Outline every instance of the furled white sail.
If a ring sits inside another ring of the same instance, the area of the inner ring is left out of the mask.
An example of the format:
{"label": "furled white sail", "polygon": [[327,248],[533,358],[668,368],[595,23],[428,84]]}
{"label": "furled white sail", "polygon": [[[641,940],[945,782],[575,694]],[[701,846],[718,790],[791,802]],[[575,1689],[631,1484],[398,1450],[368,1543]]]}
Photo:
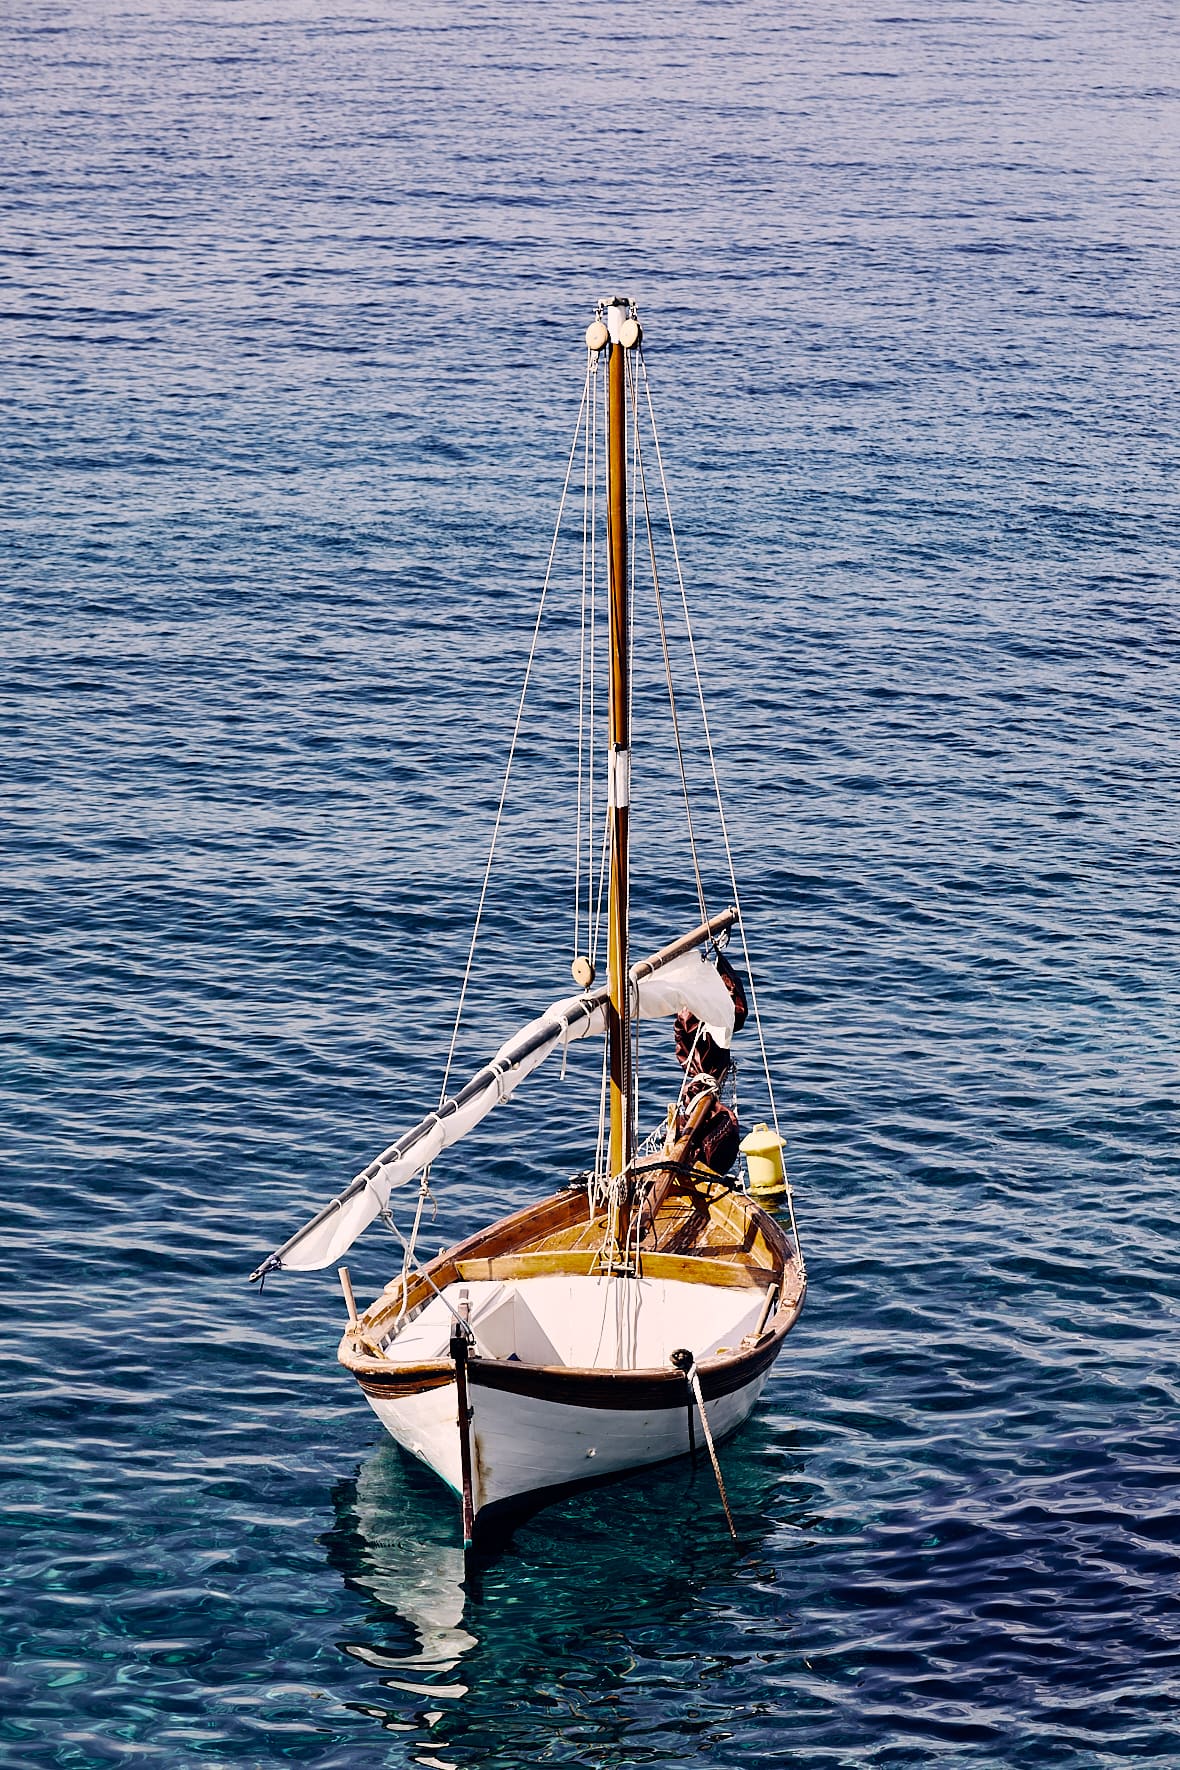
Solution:
{"label": "furled white sail", "polygon": [[[321,1268],[340,1258],[377,1215],[387,1207],[391,1191],[413,1179],[445,1149],[460,1140],[512,1092],[561,1043],[568,1044],[605,1030],[608,992],[603,990],[560,1000],[503,1044],[490,1062],[457,1093],[381,1153],[347,1187],[255,1271],[254,1279],[277,1269],[307,1271]],[[644,1020],[688,1011],[696,1016],[718,1044],[728,1047],[734,1030],[733,1002],[714,965],[697,950],[679,943],[632,969],[633,1010]],[[731,913],[696,933],[700,937],[733,921]]]}
{"label": "furled white sail", "polygon": [[638,1011],[642,1019],[685,1013],[694,1015],[717,1045],[727,1049],[732,1042],[735,1020],[733,999],[715,966],[698,949],[691,949],[638,981]]}

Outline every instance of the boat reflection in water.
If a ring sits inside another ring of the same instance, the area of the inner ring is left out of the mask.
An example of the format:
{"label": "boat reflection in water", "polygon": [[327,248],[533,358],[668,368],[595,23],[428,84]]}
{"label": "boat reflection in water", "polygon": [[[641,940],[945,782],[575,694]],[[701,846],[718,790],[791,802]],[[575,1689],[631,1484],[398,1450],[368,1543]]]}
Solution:
{"label": "boat reflection in water", "polygon": [[432,1725],[437,1716],[421,1714],[423,1703],[452,1702],[466,1694],[465,1687],[451,1678],[461,1659],[477,1645],[476,1638],[462,1626],[466,1601],[464,1553],[457,1541],[451,1511],[438,1508],[436,1484],[424,1470],[385,1446],[361,1466],[355,1481],[340,1482],[332,1495],[337,1524],[325,1539],[329,1560],[343,1576],[347,1586],[371,1602],[369,1622],[378,1625],[369,1639],[340,1642],[343,1652],[376,1670],[382,1687],[414,1700],[392,1709],[363,1704],[364,1712],[399,1731],[413,1724],[415,1714]]}
{"label": "boat reflection in water", "polygon": [[330,1561],[354,1596],[338,1645],[364,1677],[343,1679],[346,1706],[401,1737],[405,1764],[471,1770],[544,1761],[558,1749],[608,1756],[642,1733],[651,1748],[681,1749],[735,1678],[741,1684],[744,1662],[718,1653],[718,1605],[730,1616],[748,1609],[752,1624],[792,1633],[790,1587],[777,1582],[773,1565],[808,1545],[816,1495],[806,1482],[794,1426],[773,1401],[761,1418],[727,1443],[725,1473],[742,1540],[731,1543],[706,1457],[693,1469],[686,1459],[571,1495],[518,1520],[511,1538],[465,1559],[458,1520],[429,1471],[391,1445],[381,1447],[334,1493],[335,1525],[323,1540]]}

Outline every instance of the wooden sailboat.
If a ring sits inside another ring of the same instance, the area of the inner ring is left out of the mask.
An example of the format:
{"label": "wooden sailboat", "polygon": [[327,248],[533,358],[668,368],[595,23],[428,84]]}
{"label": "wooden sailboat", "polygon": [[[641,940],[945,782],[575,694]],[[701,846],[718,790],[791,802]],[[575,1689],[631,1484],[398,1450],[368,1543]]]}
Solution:
{"label": "wooden sailboat", "polygon": [[[605,365],[607,454],[606,543],[609,613],[607,978],[597,991],[589,957],[573,961],[581,992],[557,1003],[502,1046],[488,1066],[390,1147],[251,1276],[333,1264],[376,1216],[387,1221],[392,1188],[420,1178],[419,1205],[399,1276],[365,1309],[357,1309],[346,1268],[340,1271],[350,1318],[338,1352],[390,1435],[441,1476],[460,1498],[465,1545],[502,1506],[690,1452],[701,1435],[717,1466],[714,1444],[747,1418],[803,1302],[806,1279],[788,1190],[785,1223],[763,1208],[728,1169],[736,1153],[736,1118],[722,1102],[732,1035],[746,1012],[741,980],[720,951],[741,920],[735,907],[711,917],[636,965],[629,954],[630,636],[627,494],[628,413],[634,410],[642,333],[632,303],[620,298],[601,305],[587,335],[587,389]],[[414,1251],[430,1164],[500,1103],[551,1051],[595,1035],[605,1039],[605,1108],[595,1169],[424,1263]],[[654,1147],[636,1151],[634,1022],[674,1014],[686,1072],[681,1095]],[[782,1140],[762,1126],[772,1159]]]}

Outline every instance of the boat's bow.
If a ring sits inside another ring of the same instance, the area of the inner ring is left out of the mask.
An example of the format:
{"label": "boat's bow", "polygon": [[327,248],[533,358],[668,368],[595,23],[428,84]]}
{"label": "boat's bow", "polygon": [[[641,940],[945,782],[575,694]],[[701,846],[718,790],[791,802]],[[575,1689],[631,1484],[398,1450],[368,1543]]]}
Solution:
{"label": "boat's bow", "polygon": [[721,1437],[745,1420],[802,1305],[806,1279],[790,1238],[778,1222],[744,1194],[703,1173],[664,1193],[633,1271],[618,1272],[604,1263],[602,1217],[592,1217],[585,1189],[571,1187],[480,1232],[383,1294],[345,1333],[338,1352],[389,1431],[464,1496],[469,1526],[507,1502],[681,1454],[693,1447],[694,1396],[678,1352],[690,1352],[714,1437]]}

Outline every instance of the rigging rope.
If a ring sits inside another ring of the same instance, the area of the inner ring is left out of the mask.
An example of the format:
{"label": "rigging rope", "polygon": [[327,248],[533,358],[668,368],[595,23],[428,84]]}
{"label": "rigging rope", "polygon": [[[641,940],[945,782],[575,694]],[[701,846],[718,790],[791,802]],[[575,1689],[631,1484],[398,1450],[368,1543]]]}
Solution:
{"label": "rigging rope", "polygon": [[[428,1163],[421,1176],[418,1198],[411,1233],[408,1244],[403,1241],[402,1298],[395,1331],[401,1328],[407,1308],[408,1298],[409,1271],[411,1262],[417,1263],[415,1250],[425,1201],[429,1195],[429,1181],[430,1167]],[[387,1208],[388,1225],[392,1225],[392,1217]]]}
{"label": "rigging rope", "polygon": [[[578,730],[577,827],[574,890],[574,944],[577,951],[581,926],[582,814],[586,806],[586,932],[590,958],[594,963],[599,947],[609,856],[610,813],[604,819],[597,894],[593,879],[596,694],[598,409],[596,363],[590,354],[531,639],[439,1097],[440,1108],[445,1101],[469,986],[560,534],[583,421],[587,425],[584,443],[582,602]],[[656,557],[653,516],[645,472],[639,422],[639,375],[642,380],[717,812],[747,973],[749,993],[774,1127],[778,1132],[778,1115],[696,647],[645,359],[642,352],[627,352],[626,385],[632,412],[630,523],[634,534],[637,503],[642,496],[657,618],[701,921],[708,918],[671,664],[671,650]],[[604,1065],[594,1177],[590,1187],[591,1203],[607,1206],[610,1241],[624,1260],[630,1250],[617,1247],[618,1214],[625,1175],[612,1182],[605,1172],[607,1072]],[[412,1260],[428,1181],[426,1170],[409,1245],[395,1230],[407,1253],[403,1276]],[[631,593],[628,640],[629,666],[633,657],[636,597]],[[802,1265],[791,1187],[785,1191],[792,1230]],[[638,1094],[638,1023],[630,1071]],[[631,589],[634,593],[637,549],[629,548]],[[638,1211],[627,1229],[638,1237]],[[589,641],[586,632],[587,601],[589,605]]]}
{"label": "rigging rope", "polygon": [[586,411],[592,371],[588,357],[586,377],[565,473],[560,503],[549,553],[502,785],[456,1015],[440,1092],[439,1105],[444,1103],[468,989],[497,842],[501,825],[550,582],[559,535],[583,417]]}
{"label": "rigging rope", "polygon": [[[742,910],[705,702],[702,679],[690,617],[687,595],[673,520],[645,360],[640,350],[639,362],[664,502],[706,745],[734,904],[738,911],[738,927],[746,967],[750,1001],[761,1055],[774,1130],[779,1135],[779,1120]],[[805,1266],[796,1223],[791,1185],[788,1180],[785,1190],[792,1231],[801,1266]]]}
{"label": "rigging rope", "polygon": [[[581,877],[583,828],[585,832],[586,878],[586,953],[594,964],[597,948],[594,875],[595,819],[594,813],[597,718],[597,606],[598,378],[595,363],[590,364],[590,402],[586,421],[584,451],[583,530],[579,678],[578,764],[574,896],[574,954],[581,954]],[[602,906],[599,882],[599,913]]]}
{"label": "rigging rope", "polygon": [[[405,1259],[402,1284],[402,1308],[403,1314],[408,1294],[408,1281],[404,1275],[411,1258],[418,1275],[424,1279],[436,1296],[444,1305],[456,1322],[467,1329],[468,1325],[457,1309],[452,1305],[444,1290],[438,1285],[430,1272],[413,1253],[393,1218],[387,1206],[379,1214],[381,1221],[400,1243],[404,1251]],[[485,1347],[481,1346],[472,1332],[471,1339],[479,1349],[481,1356],[488,1357],[494,1356]],[[399,1328],[402,1318],[399,1313],[398,1322]]]}
{"label": "rigging rope", "polygon": [[[580,951],[581,871],[583,826],[583,798],[586,725],[587,655],[587,602],[594,536],[590,510],[592,480],[591,455],[594,421],[592,392],[590,416],[587,423],[584,444],[583,523],[579,669],[577,794],[576,804],[573,951],[576,957]],[[587,939],[589,943],[590,887],[593,837],[591,825],[587,831],[588,894],[587,899]],[[591,368],[591,387],[596,391],[597,383]],[[592,639],[590,669],[593,669]],[[593,731],[592,713],[589,727]]]}
{"label": "rigging rope", "polygon": [[636,413],[636,451],[638,463],[638,478],[641,485],[655,601],[678,765],[684,802],[690,849],[702,923],[709,920],[692,816],[689,789],[674,688],[669,645],[655,551],[654,533],[642,454],[639,444],[638,417]]}
{"label": "rigging rope", "polygon": [[[629,488],[630,493],[629,534],[632,538],[637,530],[635,520],[638,496],[639,414],[637,385],[632,351],[624,355],[624,404],[630,403],[632,440]],[[629,745],[633,756],[635,747],[634,694],[634,672],[637,596],[637,548],[629,543],[628,641],[627,678],[631,704],[628,715]],[[630,1036],[626,1077],[631,1128],[632,1161],[634,1157],[634,1133],[639,1121],[639,1103],[640,1017],[637,1012],[630,1019]],[[625,974],[629,975],[629,952],[624,953]]]}
{"label": "rigging rope", "polygon": [[596,376],[592,380],[590,425],[593,433],[591,520],[590,638],[589,645],[589,698],[590,728],[588,754],[587,832],[587,913],[588,935],[593,896],[592,863],[592,848],[594,833],[594,802],[597,726],[597,554],[595,536],[597,531],[598,453],[598,437],[596,413],[598,397],[598,381]]}

